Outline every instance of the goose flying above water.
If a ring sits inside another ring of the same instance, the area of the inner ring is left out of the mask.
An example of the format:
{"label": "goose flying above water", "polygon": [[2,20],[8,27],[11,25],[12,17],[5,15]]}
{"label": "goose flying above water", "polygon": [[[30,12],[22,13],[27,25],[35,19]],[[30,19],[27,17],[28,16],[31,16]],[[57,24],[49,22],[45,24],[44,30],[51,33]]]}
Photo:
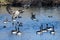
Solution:
{"label": "goose flying above water", "polygon": [[13,20],[14,19],[20,15],[20,13],[23,13],[25,11],[23,10],[16,10],[18,11],[11,10],[13,9],[9,6],[7,6],[6,9],[9,14],[12,15]]}

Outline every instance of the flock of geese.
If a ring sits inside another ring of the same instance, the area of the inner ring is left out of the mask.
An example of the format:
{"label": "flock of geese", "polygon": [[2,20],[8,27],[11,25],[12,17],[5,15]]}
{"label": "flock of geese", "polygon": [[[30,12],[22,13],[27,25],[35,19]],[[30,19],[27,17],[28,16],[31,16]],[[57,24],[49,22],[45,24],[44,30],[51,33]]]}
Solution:
{"label": "flock of geese", "polygon": [[52,27],[49,27],[47,23],[46,25],[46,29],[45,27],[44,29],[42,24],[39,31],[37,31],[37,34],[42,34],[46,32],[51,32],[49,33],[55,35],[55,32],[53,24]]}
{"label": "flock of geese", "polygon": [[[11,7],[9,6],[7,6],[6,9],[8,13],[12,16],[12,21],[15,22],[16,20],[14,19],[18,18],[21,18],[20,14],[24,12],[24,10],[21,10],[13,11]],[[19,26],[18,29],[16,26],[14,31],[13,29],[11,32],[11,34],[21,35],[22,34],[19,30]],[[31,16],[31,18],[32,20],[37,21],[36,16],[35,18],[35,13],[34,15],[32,11]],[[11,22],[9,21],[8,21],[7,17],[6,20],[5,19],[4,23]],[[19,23],[19,22],[16,23],[20,26],[22,26],[22,22]],[[13,25],[15,24],[13,23],[12,23]]]}
{"label": "flock of geese", "polygon": [[[39,31],[36,31],[36,34],[41,35],[44,33],[50,32],[50,34],[55,35],[56,32],[53,25],[50,27],[49,28],[48,24],[46,24],[46,29],[45,27],[44,29],[42,24]],[[19,26],[17,29],[15,26],[15,30],[12,30],[11,33],[15,35],[21,35],[23,33],[19,30]],[[21,23],[20,26],[22,25]]]}
{"label": "flock of geese", "polygon": [[[20,10],[14,11],[9,7],[11,6],[7,6],[6,8],[8,12],[12,17],[12,20],[15,21],[17,20],[14,20],[18,17],[19,18],[21,18],[21,16],[19,16],[21,12],[22,14],[24,11],[25,10]],[[51,32],[49,33],[54,35],[55,33],[54,26],[50,27],[49,28],[48,24],[46,24],[46,28],[43,28],[43,25],[41,25],[40,30],[35,33],[40,34],[42,34],[46,32]],[[20,28],[15,26],[15,30],[13,30],[12,29],[11,34],[20,35],[23,33],[18,29]],[[32,11],[31,15],[31,19],[35,21],[38,21],[35,16],[35,13],[34,15]],[[16,23],[20,26],[23,26],[23,23],[21,21],[20,23],[18,22]],[[7,17],[5,21],[4,22],[4,23],[11,22],[9,21],[8,21]],[[11,24],[14,25],[14,23]]]}

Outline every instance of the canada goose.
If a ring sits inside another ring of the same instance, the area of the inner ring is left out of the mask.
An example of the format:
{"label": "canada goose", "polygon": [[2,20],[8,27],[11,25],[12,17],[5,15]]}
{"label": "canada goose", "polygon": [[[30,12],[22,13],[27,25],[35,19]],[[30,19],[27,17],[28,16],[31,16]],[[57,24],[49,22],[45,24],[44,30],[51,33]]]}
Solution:
{"label": "canada goose", "polygon": [[31,19],[32,17],[32,20],[37,20],[35,17],[35,15],[32,15]]}
{"label": "canada goose", "polygon": [[22,34],[19,30],[19,26],[17,30],[17,32],[18,30],[17,35],[21,35]]}
{"label": "canada goose", "polygon": [[46,29],[49,31],[53,30],[53,27],[48,27],[48,24],[46,24]]}
{"label": "canada goose", "polygon": [[12,20],[13,19],[19,16],[21,12],[22,14],[24,12],[24,10],[16,10],[18,11],[11,10],[13,9],[9,6],[7,6],[6,9],[8,13],[12,16]]}
{"label": "canada goose", "polygon": [[13,34],[17,34],[17,30],[12,30],[11,33]]}
{"label": "canada goose", "polygon": [[16,35],[17,33],[17,29],[15,25],[15,30],[12,30],[11,33]]}
{"label": "canada goose", "polygon": [[42,31],[37,31],[37,34],[42,34]]}
{"label": "canada goose", "polygon": [[17,35],[20,35],[23,34],[19,31],[18,30]]}
{"label": "canada goose", "polygon": [[49,34],[53,34],[54,36],[55,32],[54,27],[53,25],[53,30],[49,32],[51,33]]}
{"label": "canada goose", "polygon": [[41,31],[43,32],[47,32],[47,29],[43,29],[43,25],[41,25]]}
{"label": "canada goose", "polygon": [[37,34],[41,34],[47,32],[47,30],[45,29],[41,29],[43,30],[37,31]]}
{"label": "canada goose", "polygon": [[16,12],[15,10],[13,14],[12,12],[12,15],[13,19],[18,18],[16,17],[21,18],[21,15],[20,17],[21,14],[19,14],[24,12],[24,10],[16,10]]}
{"label": "canada goose", "polygon": [[35,21],[38,21],[35,16],[35,13],[34,15],[32,11],[31,15],[31,19]]}
{"label": "canada goose", "polygon": [[51,27],[47,27],[48,32],[49,31],[53,30],[53,28]]}
{"label": "canada goose", "polygon": [[42,33],[43,26],[42,24],[39,31],[37,31],[37,34],[42,34],[43,32]]}
{"label": "canada goose", "polygon": [[42,29],[42,32],[47,32],[47,29]]}
{"label": "canada goose", "polygon": [[50,34],[54,35],[55,33],[55,31],[53,30],[49,32],[51,33]]}

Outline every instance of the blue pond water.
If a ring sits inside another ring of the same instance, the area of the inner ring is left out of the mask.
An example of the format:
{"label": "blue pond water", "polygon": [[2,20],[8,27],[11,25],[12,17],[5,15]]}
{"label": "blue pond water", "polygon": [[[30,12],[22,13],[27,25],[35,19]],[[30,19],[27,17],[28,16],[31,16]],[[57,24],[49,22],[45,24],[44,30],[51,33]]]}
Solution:
{"label": "blue pond water", "polygon": [[[59,19],[60,15],[58,11],[60,10],[57,11],[57,9],[53,9],[51,12],[51,9],[43,11],[45,10],[41,9],[40,11],[34,11],[34,13],[38,13],[36,15],[36,19],[37,17],[38,21],[36,21],[31,20],[30,16],[31,18],[30,12],[26,11],[26,12],[22,14],[22,18],[18,18],[16,19],[17,21],[15,23],[18,21],[23,23],[23,26],[19,28],[21,29],[19,29],[22,33],[23,34],[19,36],[17,35],[13,35],[11,34],[11,30],[14,30],[15,29],[13,25],[12,26],[12,21],[11,17],[12,16],[7,13],[5,14],[0,14],[0,40],[60,40],[60,17]],[[46,27],[46,24],[49,24],[49,26],[55,25],[54,26],[56,33],[55,35],[51,35],[49,32],[42,34],[44,35],[39,35],[35,33],[41,29],[39,29],[42,23],[44,28]],[[3,22],[6,18],[10,21],[11,21],[11,22],[7,22],[9,23],[5,24]],[[53,17],[52,18],[48,18],[49,14],[51,16],[52,14]],[[3,27],[4,25],[8,27],[4,28]],[[29,9],[29,11],[30,11],[30,10]],[[18,27],[18,26],[17,25],[17,27]]]}

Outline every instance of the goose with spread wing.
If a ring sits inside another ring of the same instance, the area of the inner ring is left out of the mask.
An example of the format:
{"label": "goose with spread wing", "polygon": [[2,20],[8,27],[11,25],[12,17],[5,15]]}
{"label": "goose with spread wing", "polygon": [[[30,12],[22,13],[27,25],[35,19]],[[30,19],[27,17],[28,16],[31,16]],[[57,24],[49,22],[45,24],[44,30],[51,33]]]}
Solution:
{"label": "goose with spread wing", "polygon": [[22,13],[25,11],[23,10],[16,10],[18,11],[11,10],[13,9],[9,6],[6,7],[7,12],[11,15],[13,19],[19,16],[21,12]]}

